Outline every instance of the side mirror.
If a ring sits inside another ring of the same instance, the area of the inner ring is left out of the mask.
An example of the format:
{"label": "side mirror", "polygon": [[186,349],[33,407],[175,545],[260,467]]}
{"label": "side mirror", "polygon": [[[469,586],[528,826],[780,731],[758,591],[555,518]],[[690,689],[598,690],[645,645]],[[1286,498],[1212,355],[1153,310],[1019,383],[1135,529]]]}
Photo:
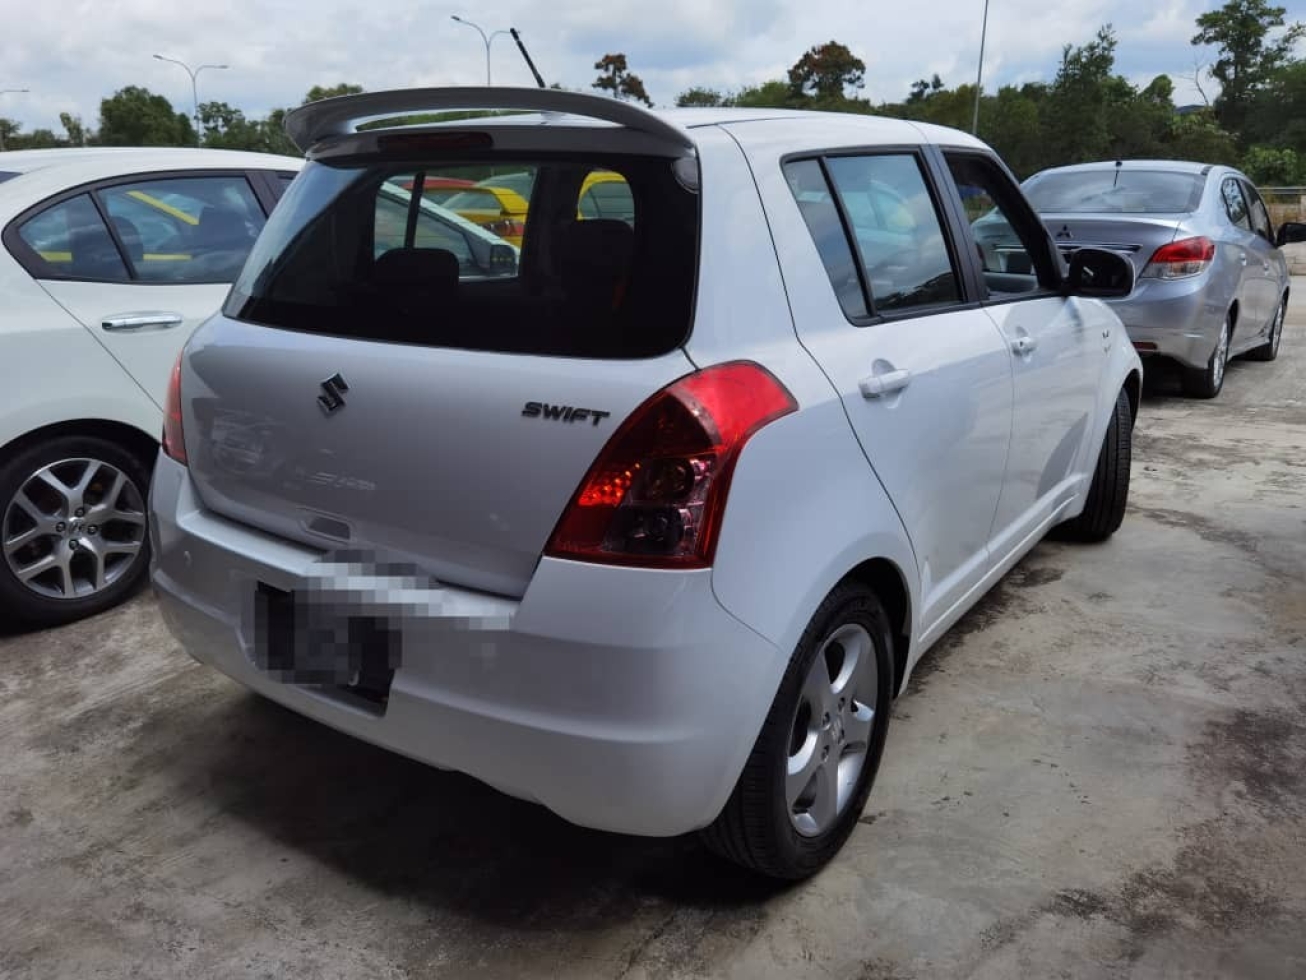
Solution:
{"label": "side mirror", "polygon": [[1135,284],[1135,271],[1130,261],[1117,253],[1102,249],[1084,247],[1076,250],[1070,257],[1066,285],[1066,294],[1094,298],[1126,298],[1133,292]]}
{"label": "side mirror", "polygon": [[510,276],[516,274],[518,263],[516,250],[509,244],[491,244],[489,251],[490,274],[497,276]]}
{"label": "side mirror", "polygon": [[1275,245],[1281,247],[1287,244],[1292,244],[1306,241],[1306,223],[1292,222],[1283,222],[1278,229],[1275,240]]}

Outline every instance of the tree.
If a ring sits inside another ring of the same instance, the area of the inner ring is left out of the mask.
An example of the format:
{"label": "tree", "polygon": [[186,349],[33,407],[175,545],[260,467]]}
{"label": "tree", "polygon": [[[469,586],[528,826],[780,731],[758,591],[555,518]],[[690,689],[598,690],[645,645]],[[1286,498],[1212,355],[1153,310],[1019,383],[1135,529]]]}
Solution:
{"label": "tree", "polygon": [[711,107],[722,106],[726,104],[726,97],[719,91],[715,89],[702,87],[693,87],[682,92],[676,97],[675,104],[679,107]]}
{"label": "tree", "polygon": [[845,45],[833,40],[822,45],[815,46],[808,50],[789,71],[788,75],[792,93],[796,96],[811,96],[821,103],[835,105],[845,100],[849,88],[859,90],[863,85],[866,67],[864,62],[855,56]]}
{"label": "tree", "polygon": [[1289,63],[1295,43],[1306,34],[1306,24],[1292,23],[1274,41],[1269,38],[1271,30],[1284,26],[1285,7],[1270,6],[1267,0],[1229,0],[1221,8],[1201,14],[1197,19],[1198,31],[1191,40],[1193,45],[1211,45],[1218,49],[1217,59],[1210,69],[1210,75],[1221,83],[1222,91],[1215,101],[1216,116],[1225,130],[1236,131],[1241,128],[1254,94],[1267,83],[1276,71]]}
{"label": "tree", "polygon": [[1291,149],[1278,149],[1262,146],[1252,146],[1242,160],[1242,169],[1254,183],[1265,186],[1294,186],[1302,175],[1301,162],[1296,152]]}
{"label": "tree", "polygon": [[100,143],[110,146],[158,146],[195,145],[195,131],[185,113],[176,113],[167,99],[139,86],[127,86],[101,102],[100,113]]}
{"label": "tree", "polygon": [[640,78],[629,72],[627,59],[624,53],[606,54],[594,64],[594,68],[600,71],[600,75],[592,84],[593,88],[609,91],[618,99],[634,99],[643,103],[650,107],[653,105]]}
{"label": "tree", "polygon": [[316,84],[309,90],[301,104],[305,105],[325,99],[357,94],[361,94],[364,90],[362,86],[356,84],[343,82],[335,85],[324,87]]}
{"label": "tree", "polygon": [[930,80],[920,79],[912,84],[907,104],[916,104],[924,101],[931,96],[945,90],[944,82],[936,72]]}
{"label": "tree", "polygon": [[751,108],[794,108],[804,106],[808,100],[806,96],[795,96],[788,82],[781,80],[770,80],[755,86],[746,86],[728,100],[729,105]]}
{"label": "tree", "polygon": [[1176,116],[1167,141],[1167,158],[1200,161],[1206,163],[1236,166],[1239,162],[1237,144],[1233,135],[1221,128],[1212,109],[1203,108]]}
{"label": "tree", "polygon": [[1081,162],[1106,157],[1111,142],[1107,115],[1117,39],[1110,24],[1101,27],[1093,40],[1081,46],[1065,45],[1062,60],[1040,115],[1051,159],[1058,163]]}
{"label": "tree", "polygon": [[15,121],[4,117],[0,117],[0,151],[17,148],[10,144],[14,142],[21,128],[21,124]]}
{"label": "tree", "polygon": [[60,121],[66,133],[68,144],[74,146],[84,146],[93,141],[85,129],[80,116],[75,116],[67,112],[61,112]]}

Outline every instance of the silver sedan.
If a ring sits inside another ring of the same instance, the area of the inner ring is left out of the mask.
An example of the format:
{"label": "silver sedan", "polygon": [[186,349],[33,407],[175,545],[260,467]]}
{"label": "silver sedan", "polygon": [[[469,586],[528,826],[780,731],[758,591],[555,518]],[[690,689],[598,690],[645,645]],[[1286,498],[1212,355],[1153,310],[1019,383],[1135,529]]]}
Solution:
{"label": "silver sedan", "polygon": [[1275,233],[1265,205],[1251,181],[1243,173],[1227,167],[1175,161],[1124,161],[1095,163],[1044,170],[1028,179],[1022,186],[1064,256],[1089,245],[1125,253],[1134,264],[1138,285],[1130,297],[1112,303],[1140,354],[1166,356],[1181,365],[1185,394],[1210,399],[1221,391],[1228,358],[1240,355],[1267,362],[1277,356],[1289,289],[1289,272],[1279,245],[1302,239],[1306,226],[1287,223]]}

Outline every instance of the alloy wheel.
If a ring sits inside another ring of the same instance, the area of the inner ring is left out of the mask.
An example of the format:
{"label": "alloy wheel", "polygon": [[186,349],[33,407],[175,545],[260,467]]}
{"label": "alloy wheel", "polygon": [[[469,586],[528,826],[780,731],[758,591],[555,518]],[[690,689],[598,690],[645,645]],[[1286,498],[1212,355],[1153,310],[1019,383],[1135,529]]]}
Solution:
{"label": "alloy wheel", "polygon": [[141,552],[147,531],[143,490],[115,466],[93,458],[71,458],[42,467],[25,480],[7,503],[0,524],[0,547],[10,572],[29,590],[48,599],[82,599],[107,589],[131,569]]}
{"label": "alloy wheel", "polygon": [[847,624],[832,631],[809,666],[792,723],[785,777],[785,798],[791,822],[799,834],[812,838],[833,827],[853,796],[867,758],[874,723],[879,684],[876,653],[870,634],[859,624]]}

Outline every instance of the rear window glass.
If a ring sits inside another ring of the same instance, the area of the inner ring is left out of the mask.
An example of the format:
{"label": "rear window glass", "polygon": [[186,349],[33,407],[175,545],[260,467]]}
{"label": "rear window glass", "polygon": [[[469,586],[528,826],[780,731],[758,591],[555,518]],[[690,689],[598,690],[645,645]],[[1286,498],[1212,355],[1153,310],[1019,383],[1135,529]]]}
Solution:
{"label": "rear window glass", "polygon": [[[586,357],[644,357],[662,354],[683,342],[690,329],[697,259],[698,200],[674,178],[671,160],[650,157],[552,158],[544,161],[481,162],[430,160],[392,165],[373,159],[310,163],[282,197],[224,306],[227,316],[274,327],[375,340],[498,351]],[[475,184],[442,200],[426,192],[427,179],[442,191],[457,180]]]}
{"label": "rear window glass", "polygon": [[0,171],[0,183],[1,183],[19,175],[15,172],[10,172]]}
{"label": "rear window glass", "polygon": [[1161,171],[1122,170],[1109,170],[1051,173],[1034,176],[1023,186],[1026,195],[1036,210],[1042,213],[1186,213],[1194,211],[1200,202],[1205,179],[1202,175]]}

